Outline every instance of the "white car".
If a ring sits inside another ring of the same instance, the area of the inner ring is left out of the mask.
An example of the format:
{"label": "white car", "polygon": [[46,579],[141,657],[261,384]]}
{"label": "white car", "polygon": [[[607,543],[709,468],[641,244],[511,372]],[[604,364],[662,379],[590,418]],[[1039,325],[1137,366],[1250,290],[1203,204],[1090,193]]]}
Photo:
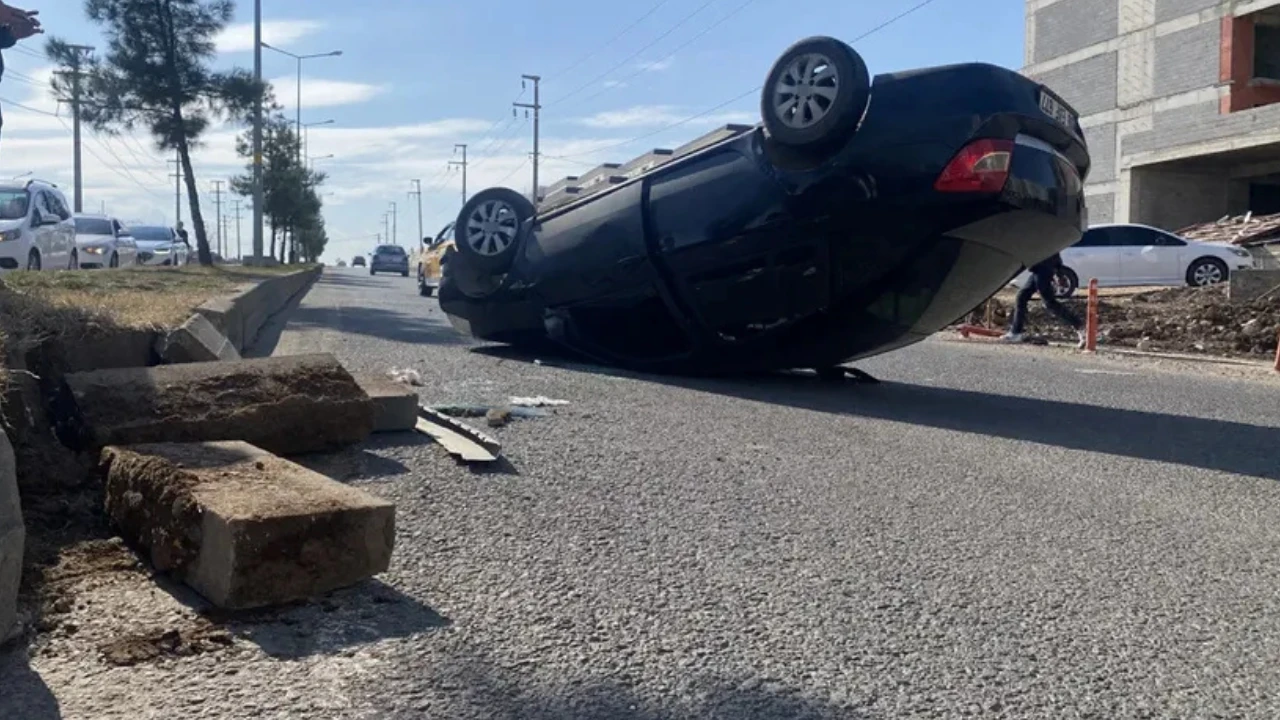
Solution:
{"label": "white car", "polygon": [[[1226,242],[1202,242],[1190,241],[1158,228],[1139,224],[1103,224],[1089,227],[1077,243],[1060,253],[1066,269],[1066,282],[1057,286],[1058,297],[1069,297],[1083,283],[1087,285],[1090,279],[1096,278],[1100,287],[1208,285],[1228,280],[1232,271],[1255,268],[1255,260],[1247,250]],[[1023,271],[1012,281],[1021,288],[1030,278],[1029,272]]]}
{"label": "white car", "polygon": [[30,180],[20,183],[0,183],[0,271],[55,269],[76,269],[78,260],[75,226],[66,198],[56,185],[38,180]]}
{"label": "white car", "polygon": [[78,214],[74,217],[79,263],[80,268],[113,268],[138,264],[138,255],[136,243],[127,230],[116,218],[103,215]]}
{"label": "white car", "polygon": [[181,266],[190,263],[191,251],[189,246],[177,233],[174,228],[161,225],[132,224],[127,227],[136,244],[140,264],[151,266]]}

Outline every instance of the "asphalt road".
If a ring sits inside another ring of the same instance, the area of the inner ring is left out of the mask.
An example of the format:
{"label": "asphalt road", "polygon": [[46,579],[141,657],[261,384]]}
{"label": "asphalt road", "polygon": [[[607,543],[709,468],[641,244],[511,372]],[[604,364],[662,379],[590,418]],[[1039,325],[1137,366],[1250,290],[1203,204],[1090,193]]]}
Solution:
{"label": "asphalt road", "polygon": [[1280,718],[1280,380],[1238,378],[1034,349],[934,341],[860,365],[885,380],[883,385],[827,384],[807,377],[749,381],[671,381],[486,350],[452,332],[434,300],[417,297],[412,280],[330,268],[298,312],[278,352],[333,351],[354,370],[417,369],[424,401],[499,404],[515,394],[568,400],[555,414],[490,431],[503,442],[508,465],[483,474],[458,466],[436,446],[412,436],[385,436],[343,460],[353,483],[397,501],[398,544],[392,570],[371,586],[348,591],[256,629],[241,649],[112,675],[114,683],[137,686],[113,707],[128,717],[450,718],[734,718]]}

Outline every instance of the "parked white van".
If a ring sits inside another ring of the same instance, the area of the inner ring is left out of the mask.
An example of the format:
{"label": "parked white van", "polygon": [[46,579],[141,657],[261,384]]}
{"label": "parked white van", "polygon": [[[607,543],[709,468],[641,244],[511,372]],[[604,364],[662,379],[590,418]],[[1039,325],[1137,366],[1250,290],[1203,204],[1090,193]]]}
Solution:
{"label": "parked white van", "polygon": [[76,269],[78,265],[75,224],[65,196],[55,184],[37,180],[29,180],[21,183],[0,182],[0,272],[15,270]]}

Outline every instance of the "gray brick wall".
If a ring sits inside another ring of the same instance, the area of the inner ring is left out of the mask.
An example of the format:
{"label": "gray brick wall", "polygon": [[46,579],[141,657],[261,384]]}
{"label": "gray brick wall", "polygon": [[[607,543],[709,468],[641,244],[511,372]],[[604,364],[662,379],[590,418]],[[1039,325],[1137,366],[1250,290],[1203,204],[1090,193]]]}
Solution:
{"label": "gray brick wall", "polygon": [[1087,180],[1089,184],[1110,181],[1116,179],[1115,166],[1115,140],[1116,126],[1113,122],[1103,125],[1085,128],[1085,138],[1088,146],[1091,159],[1091,169]]}
{"label": "gray brick wall", "polygon": [[1152,131],[1130,134],[1122,138],[1121,150],[1126,155],[1233,137],[1246,137],[1252,134],[1273,132],[1280,128],[1280,104],[1272,105],[1223,115],[1219,114],[1217,101],[1166,111],[1155,114]]}
{"label": "gray brick wall", "polygon": [[1206,22],[1186,30],[1155,38],[1154,73],[1153,87],[1157,97],[1195,90],[1216,85],[1219,79],[1220,49],[1220,28],[1218,22]]}
{"label": "gray brick wall", "polygon": [[1226,0],[1156,0],[1155,17],[1157,23],[1163,22],[1220,5],[1226,4]]}
{"label": "gray brick wall", "polygon": [[1088,212],[1088,221],[1090,225],[1114,222],[1115,215],[1114,210],[1115,196],[1114,192],[1105,194],[1092,195],[1086,196],[1086,205]]}
{"label": "gray brick wall", "polygon": [[[1048,86],[1070,103],[1081,116],[1113,109],[1117,103],[1117,53],[1109,52],[1062,67],[1033,75],[1034,79]],[[1070,5],[1074,0],[1065,0],[1064,4]]]}
{"label": "gray brick wall", "polygon": [[1115,37],[1118,33],[1118,0],[1065,0],[1046,7],[1035,15],[1035,61],[1039,62],[1063,55]]}

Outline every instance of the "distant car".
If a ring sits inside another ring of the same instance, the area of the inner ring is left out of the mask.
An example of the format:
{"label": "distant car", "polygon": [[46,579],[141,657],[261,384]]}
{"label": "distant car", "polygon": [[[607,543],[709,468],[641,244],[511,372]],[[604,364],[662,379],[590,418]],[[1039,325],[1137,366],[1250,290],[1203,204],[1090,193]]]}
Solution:
{"label": "distant car", "polygon": [[347,267],[348,265],[346,261],[341,259],[339,259],[336,263],[336,267],[343,268]]}
{"label": "distant car", "polygon": [[105,215],[78,214],[74,216],[79,263],[80,268],[114,268],[139,264],[137,245],[127,228],[123,226],[117,218]]}
{"label": "distant car", "polygon": [[352,267],[362,267],[366,266],[366,262],[364,256],[357,256],[353,257],[352,263]]}
{"label": "distant car", "polygon": [[137,245],[140,264],[151,266],[181,266],[189,264],[191,257],[191,249],[174,228],[161,225],[136,224],[128,226],[129,230]]}
{"label": "distant car", "polygon": [[374,275],[380,272],[397,272],[406,278],[409,274],[409,264],[408,255],[403,247],[396,245],[380,245],[374,250],[369,266],[369,275]]}
{"label": "distant car", "polygon": [[78,265],[75,222],[65,196],[55,184],[37,180],[28,180],[22,183],[0,182],[0,271],[56,269],[75,269]]}
{"label": "distant car", "polygon": [[433,238],[423,238],[419,251],[415,253],[415,262],[419,293],[423,296],[431,296],[438,288],[442,278],[446,253],[455,246],[454,222],[450,222]]}
{"label": "distant car", "polygon": [[[1227,281],[1232,271],[1255,268],[1255,261],[1249,251],[1226,242],[1209,241],[1205,242],[1190,241],[1165,230],[1141,224],[1100,224],[1089,227],[1075,244],[1061,252],[1065,268],[1054,289],[1059,297],[1070,297],[1083,284],[1096,277],[1099,287],[1156,286],[1204,286]],[[1020,288],[1030,277],[1025,270],[1012,283]]]}
{"label": "distant car", "polygon": [[615,175],[606,167],[560,202],[542,204],[509,188],[486,188],[470,198],[457,214],[457,247],[446,252],[438,303],[456,328],[482,340],[535,346],[548,338],[598,362],[654,372],[718,374],[800,368],[831,372],[844,363],[912,345],[944,328],[1002,288],[1021,270],[1077,242],[1087,220],[1082,185],[1092,164],[1076,111],[1049,88],[1015,71],[989,64],[969,63],[880,74],[872,80],[859,53],[836,38],[812,37],[791,45],[775,62],[763,85],[760,126],[730,126],[650,164],[637,157],[637,171]]}

